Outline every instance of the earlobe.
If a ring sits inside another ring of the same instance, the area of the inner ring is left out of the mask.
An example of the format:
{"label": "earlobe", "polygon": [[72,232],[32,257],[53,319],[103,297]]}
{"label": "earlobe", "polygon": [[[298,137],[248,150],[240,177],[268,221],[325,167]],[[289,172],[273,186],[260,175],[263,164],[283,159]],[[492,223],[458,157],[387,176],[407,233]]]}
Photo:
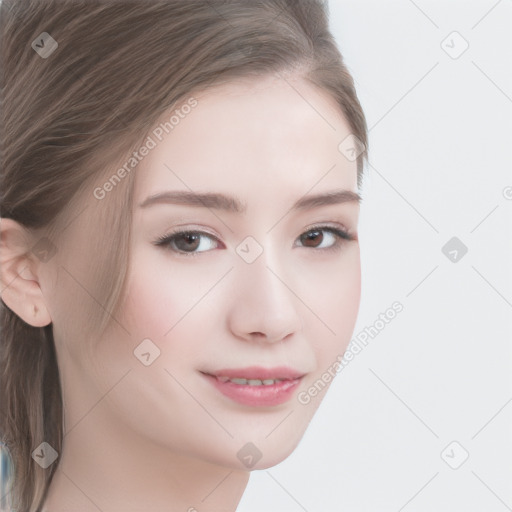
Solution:
{"label": "earlobe", "polygon": [[28,229],[19,223],[11,219],[0,219],[0,294],[5,305],[29,325],[36,327],[42,327],[50,324],[51,320],[39,282],[38,271],[38,261],[31,252],[32,237]]}

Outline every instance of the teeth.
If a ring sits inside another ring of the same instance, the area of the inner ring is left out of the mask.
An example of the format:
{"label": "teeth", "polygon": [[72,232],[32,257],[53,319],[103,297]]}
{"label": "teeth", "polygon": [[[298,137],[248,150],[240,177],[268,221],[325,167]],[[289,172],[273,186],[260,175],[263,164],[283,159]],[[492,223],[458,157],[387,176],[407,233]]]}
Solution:
{"label": "teeth", "polygon": [[247,379],[239,378],[235,378],[231,379],[228,379],[232,382],[236,384],[246,385],[248,383]]}
{"label": "teeth", "polygon": [[233,378],[229,378],[225,376],[220,376],[216,377],[222,382],[230,381],[236,384],[241,385],[259,386],[264,385],[272,385],[282,381],[282,379],[266,379],[262,380],[258,379]]}

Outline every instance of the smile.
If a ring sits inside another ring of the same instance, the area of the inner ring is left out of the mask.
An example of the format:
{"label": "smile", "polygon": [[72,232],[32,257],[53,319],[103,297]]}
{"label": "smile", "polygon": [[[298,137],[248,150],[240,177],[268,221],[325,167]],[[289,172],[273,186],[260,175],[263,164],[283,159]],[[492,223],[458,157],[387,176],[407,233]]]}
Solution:
{"label": "smile", "polygon": [[257,367],[240,369],[220,370],[214,373],[200,372],[220,393],[237,403],[254,407],[261,406],[275,406],[285,403],[290,400],[301,381],[304,374],[294,370],[284,367],[269,369]]}

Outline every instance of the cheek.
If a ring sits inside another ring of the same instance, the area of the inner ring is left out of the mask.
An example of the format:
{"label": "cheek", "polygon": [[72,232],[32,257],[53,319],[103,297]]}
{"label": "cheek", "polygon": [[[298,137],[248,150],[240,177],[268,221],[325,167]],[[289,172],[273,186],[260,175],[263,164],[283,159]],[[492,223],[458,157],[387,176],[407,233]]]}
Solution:
{"label": "cheek", "polygon": [[302,295],[312,312],[304,317],[305,321],[306,335],[314,346],[321,368],[329,364],[341,353],[345,350],[352,336],[358,314],[361,294],[361,274],[359,246],[355,243],[345,254],[336,261],[332,260],[319,267],[315,267],[315,273],[309,275],[309,280],[305,277],[302,283],[304,291]]}
{"label": "cheek", "polygon": [[160,277],[141,272],[137,272],[131,275],[127,286],[126,299],[121,312],[122,322],[130,333],[130,337],[135,348],[144,339],[151,339],[158,347],[162,348],[166,342],[172,335],[172,327],[179,322],[180,316],[183,316],[181,305],[184,297],[179,292],[179,285],[174,278],[172,281],[167,277]]}
{"label": "cheek", "polygon": [[157,280],[150,276],[137,272],[131,276],[128,283],[126,300],[122,312],[124,321],[132,335],[136,333],[147,337],[154,336],[161,338],[165,333],[173,325],[176,308],[176,304],[177,298],[173,296],[172,292],[173,288],[168,288],[166,294],[162,293],[162,288],[165,288],[166,279]]}
{"label": "cheek", "polygon": [[177,335],[188,340],[177,346],[173,345],[173,350],[184,349],[198,342],[198,336],[192,333],[194,328],[199,329],[198,321],[208,321],[210,314],[205,304],[209,301],[201,299],[212,285],[212,269],[204,268],[204,275],[197,271],[187,270],[181,265],[160,254],[146,253],[142,252],[134,256],[126,290],[126,297],[120,313],[133,341],[149,338],[160,347],[167,347]]}

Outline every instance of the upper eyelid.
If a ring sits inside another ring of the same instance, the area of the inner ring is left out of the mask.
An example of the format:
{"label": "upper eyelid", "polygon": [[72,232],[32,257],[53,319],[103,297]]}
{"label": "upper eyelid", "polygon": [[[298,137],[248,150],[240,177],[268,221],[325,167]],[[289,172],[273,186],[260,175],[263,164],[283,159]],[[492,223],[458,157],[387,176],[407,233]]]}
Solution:
{"label": "upper eyelid", "polygon": [[335,223],[331,222],[319,222],[321,223],[316,223],[306,228],[303,232],[307,232],[315,229],[324,228],[329,228],[338,229],[344,231],[345,231],[349,234],[350,234],[352,230],[348,228],[345,224],[338,222]]}
{"label": "upper eyelid", "polygon": [[[344,224],[340,222],[325,221],[323,222],[315,223],[305,228],[300,234],[316,229],[323,228],[330,228],[339,229],[345,231],[349,234],[353,231]],[[186,227],[182,228],[177,226],[175,229],[170,229],[167,235],[163,236],[172,236],[185,233],[194,233],[205,234],[213,237],[219,240],[221,237],[202,228]]]}

